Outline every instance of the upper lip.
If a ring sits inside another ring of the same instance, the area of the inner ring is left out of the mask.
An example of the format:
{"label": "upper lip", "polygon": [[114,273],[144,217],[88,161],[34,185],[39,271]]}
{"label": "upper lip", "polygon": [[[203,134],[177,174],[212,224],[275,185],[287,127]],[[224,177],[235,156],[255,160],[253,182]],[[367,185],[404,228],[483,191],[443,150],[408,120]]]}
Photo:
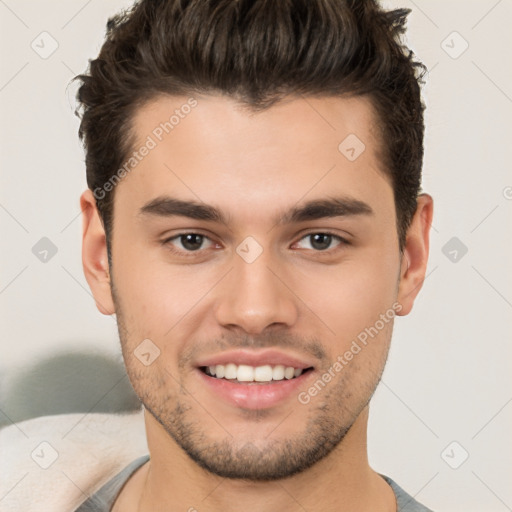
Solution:
{"label": "upper lip", "polygon": [[285,353],[275,349],[267,349],[259,351],[249,350],[239,350],[227,351],[207,357],[198,362],[197,366],[202,367],[220,365],[225,365],[231,363],[238,365],[247,365],[256,367],[260,366],[269,365],[273,366],[280,365],[287,367],[291,367],[303,369],[309,368],[314,365],[306,359],[290,354]]}

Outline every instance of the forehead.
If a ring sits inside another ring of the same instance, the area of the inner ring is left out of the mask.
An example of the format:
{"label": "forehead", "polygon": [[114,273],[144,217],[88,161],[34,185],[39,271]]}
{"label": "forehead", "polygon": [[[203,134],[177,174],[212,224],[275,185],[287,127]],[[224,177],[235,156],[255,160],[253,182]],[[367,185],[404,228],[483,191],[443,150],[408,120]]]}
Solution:
{"label": "forehead", "polygon": [[137,158],[131,157],[132,166],[115,193],[116,208],[138,208],[152,199],[167,194],[186,200],[194,200],[218,205],[227,204],[242,219],[244,212],[249,222],[257,211],[261,214],[285,203],[290,206],[308,195],[308,199],[334,194],[346,196],[379,206],[380,198],[388,201],[392,194],[391,185],[381,166],[379,155],[379,137],[375,113],[369,99],[362,97],[289,97],[263,111],[255,112],[243,107],[227,96],[160,96],[138,109],[132,121],[133,151],[139,153]]}
{"label": "forehead", "polygon": [[[242,142],[245,152],[260,148],[263,143],[270,150],[286,141],[289,152],[309,148],[315,145],[338,150],[338,144],[347,135],[353,134],[363,143],[370,146],[370,151],[377,148],[380,138],[377,128],[377,116],[369,97],[364,96],[322,97],[288,96],[266,109],[257,111],[226,96],[193,95],[189,96],[175,96],[161,95],[147,102],[136,110],[132,123],[132,131],[135,137],[135,150],[149,134],[158,144],[170,139],[177,141],[186,137],[188,141],[192,140],[199,145],[202,151],[221,150],[227,141],[233,150]],[[237,152],[229,151],[230,159]],[[194,130],[200,126],[201,132]]]}

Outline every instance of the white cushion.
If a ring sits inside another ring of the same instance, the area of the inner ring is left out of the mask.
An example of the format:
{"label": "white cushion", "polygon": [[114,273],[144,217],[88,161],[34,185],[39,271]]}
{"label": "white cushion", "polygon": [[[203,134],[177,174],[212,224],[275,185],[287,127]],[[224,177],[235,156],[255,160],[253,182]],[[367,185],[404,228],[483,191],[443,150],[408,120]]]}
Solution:
{"label": "white cushion", "polygon": [[0,429],[0,512],[72,512],[76,507],[136,458],[148,453],[144,422],[144,414],[142,409],[134,413],[119,414],[91,413],[87,414],[77,413],[40,417],[20,422]]}

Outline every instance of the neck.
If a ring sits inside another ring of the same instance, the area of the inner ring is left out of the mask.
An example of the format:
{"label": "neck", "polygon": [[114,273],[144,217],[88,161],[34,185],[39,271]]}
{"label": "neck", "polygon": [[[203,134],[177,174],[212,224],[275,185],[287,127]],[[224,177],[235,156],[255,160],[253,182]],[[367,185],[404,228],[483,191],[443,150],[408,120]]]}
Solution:
{"label": "neck", "polygon": [[392,488],[368,465],[367,452],[367,436],[368,408],[365,408],[343,440],[331,453],[308,470],[287,478],[270,482],[255,482],[223,478],[212,474],[201,468],[180,448],[148,411],[144,411],[150,459],[127,483],[115,504],[113,511],[147,512],[159,509],[164,510],[231,512],[242,510],[249,512],[291,512],[300,509],[310,512],[320,511],[325,512],[368,512],[375,509],[384,512],[396,512],[396,502]]}

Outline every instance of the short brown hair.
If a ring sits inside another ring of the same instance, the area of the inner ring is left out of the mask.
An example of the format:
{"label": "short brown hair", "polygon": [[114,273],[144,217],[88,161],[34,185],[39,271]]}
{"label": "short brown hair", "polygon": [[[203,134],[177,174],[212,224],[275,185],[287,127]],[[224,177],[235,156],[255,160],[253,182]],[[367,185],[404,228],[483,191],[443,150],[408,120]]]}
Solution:
{"label": "short brown hair", "polygon": [[[421,180],[424,126],[420,86],[426,69],[401,40],[409,9],[384,10],[373,0],[140,0],[131,7],[108,20],[106,38],[97,58],[89,61],[88,73],[74,77],[81,81],[77,96],[79,104],[76,112],[81,118],[79,134],[86,151],[87,184],[92,191],[101,188],[123,164],[133,145],[132,120],[138,107],[162,94],[190,95],[194,93],[226,95],[255,110],[267,109],[286,95],[322,96],[367,95],[376,109],[382,140],[382,169],[392,180],[397,217],[397,229],[402,251],[407,229],[416,209]],[[110,264],[111,256],[109,243],[113,218],[113,190],[96,200],[105,229]]]}

